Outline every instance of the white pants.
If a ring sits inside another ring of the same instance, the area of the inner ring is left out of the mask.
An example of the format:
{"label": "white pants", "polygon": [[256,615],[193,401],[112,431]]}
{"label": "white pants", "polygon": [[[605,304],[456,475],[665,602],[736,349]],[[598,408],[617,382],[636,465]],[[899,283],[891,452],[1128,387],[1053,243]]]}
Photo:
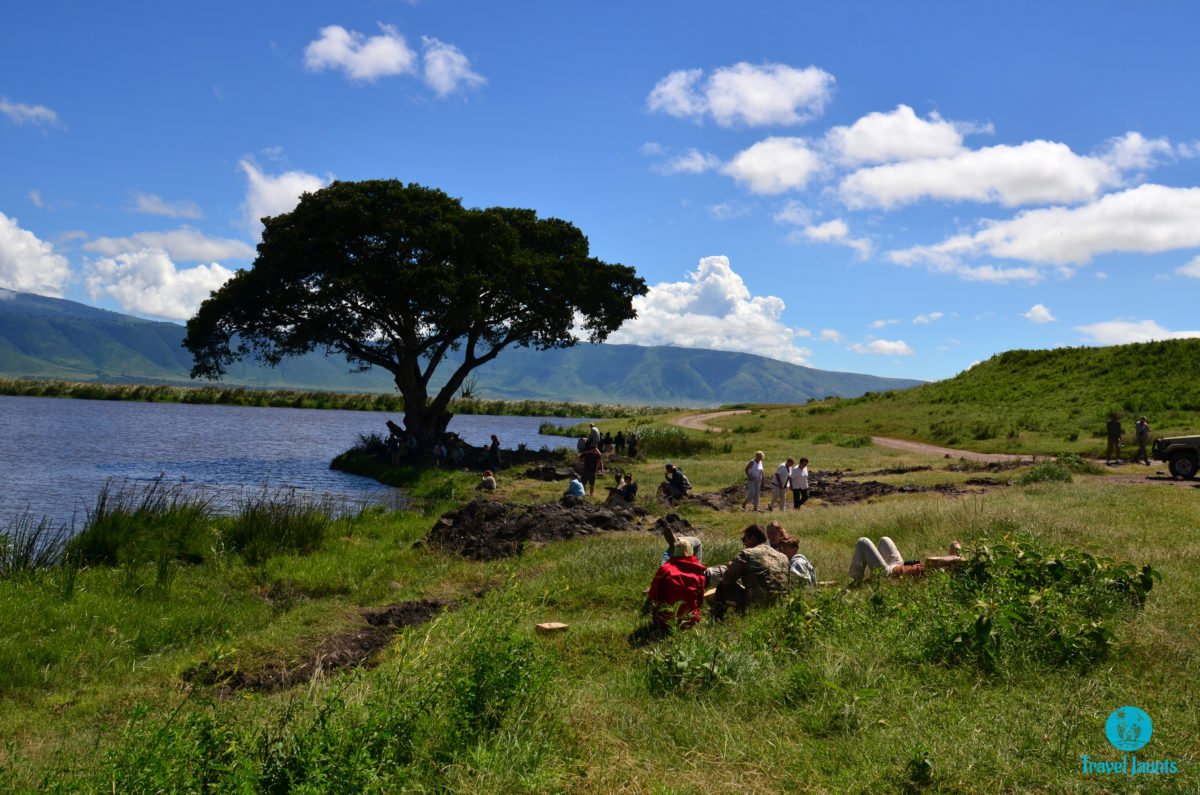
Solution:
{"label": "white pants", "polygon": [[903,558],[893,541],[888,537],[881,537],[878,547],[868,538],[862,537],[857,540],[850,564],[849,575],[854,582],[861,582],[868,568],[878,568],[885,569],[889,574],[895,566],[903,565]]}

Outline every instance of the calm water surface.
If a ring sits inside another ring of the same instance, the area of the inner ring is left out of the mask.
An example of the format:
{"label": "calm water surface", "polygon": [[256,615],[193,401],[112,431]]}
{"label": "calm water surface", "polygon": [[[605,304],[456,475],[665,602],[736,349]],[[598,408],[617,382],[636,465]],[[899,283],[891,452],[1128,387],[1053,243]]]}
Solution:
{"label": "calm water surface", "polygon": [[[355,443],[360,434],[376,432],[386,436],[385,420],[402,418],[386,413],[103,401],[0,396],[0,529],[23,511],[79,526],[100,489],[109,481],[139,485],[157,478],[209,493],[221,506],[235,504],[239,496],[265,488],[294,490],[304,495],[329,497],[350,507],[371,503],[400,504],[400,492],[372,480],[328,469],[329,461]],[[560,424],[575,424],[579,419],[497,416],[456,416],[448,427],[473,445],[485,445],[493,432],[507,449],[523,443],[534,449],[573,444],[572,440],[537,434],[538,426],[547,419]]]}

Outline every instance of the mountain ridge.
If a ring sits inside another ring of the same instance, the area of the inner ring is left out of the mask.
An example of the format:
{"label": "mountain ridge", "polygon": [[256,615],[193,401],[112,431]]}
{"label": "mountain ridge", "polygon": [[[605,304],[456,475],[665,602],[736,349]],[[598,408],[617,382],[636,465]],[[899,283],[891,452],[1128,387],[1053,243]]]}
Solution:
{"label": "mountain ridge", "polygon": [[[869,392],[905,389],[924,383],[918,380],[819,370],[746,353],[667,346],[588,344],[545,351],[514,347],[472,374],[476,396],[507,400],[529,399],[704,407],[732,403],[800,403],[821,397],[854,397]],[[191,356],[181,345],[186,329],[178,324],[143,319],[66,300],[0,290],[0,377],[129,383],[195,384],[189,377]],[[233,365],[222,382],[234,386],[358,392],[395,392],[391,375],[377,368],[359,373],[341,357],[315,353],[285,361],[273,369],[247,361]]]}

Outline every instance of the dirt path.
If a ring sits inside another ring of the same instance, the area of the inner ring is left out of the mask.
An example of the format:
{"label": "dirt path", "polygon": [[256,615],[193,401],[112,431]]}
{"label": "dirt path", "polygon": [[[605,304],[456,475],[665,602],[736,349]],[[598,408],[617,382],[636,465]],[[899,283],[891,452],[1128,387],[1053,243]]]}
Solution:
{"label": "dirt path", "polygon": [[943,447],[922,443],[876,436],[871,436],[872,442],[880,447],[916,453],[954,458],[959,458],[981,462],[1012,462],[1033,463],[1034,457],[1026,455],[991,453],[980,453]]}
{"label": "dirt path", "polygon": [[725,430],[718,427],[708,425],[707,421],[715,418],[752,413],[746,409],[739,410],[729,410],[699,414],[686,415],[672,420],[670,424],[677,426],[695,430],[708,431],[720,431]]}

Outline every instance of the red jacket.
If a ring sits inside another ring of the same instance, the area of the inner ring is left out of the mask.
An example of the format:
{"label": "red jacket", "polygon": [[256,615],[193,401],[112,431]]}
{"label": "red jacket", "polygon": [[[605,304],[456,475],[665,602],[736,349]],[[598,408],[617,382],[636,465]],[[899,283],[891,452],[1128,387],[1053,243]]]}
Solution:
{"label": "red jacket", "polygon": [[[659,626],[669,629],[674,625],[691,626],[700,621],[705,588],[705,566],[694,556],[672,557],[657,570],[649,590],[648,598],[655,610],[654,619]],[[675,614],[673,618],[670,614],[669,606],[675,606]]]}

